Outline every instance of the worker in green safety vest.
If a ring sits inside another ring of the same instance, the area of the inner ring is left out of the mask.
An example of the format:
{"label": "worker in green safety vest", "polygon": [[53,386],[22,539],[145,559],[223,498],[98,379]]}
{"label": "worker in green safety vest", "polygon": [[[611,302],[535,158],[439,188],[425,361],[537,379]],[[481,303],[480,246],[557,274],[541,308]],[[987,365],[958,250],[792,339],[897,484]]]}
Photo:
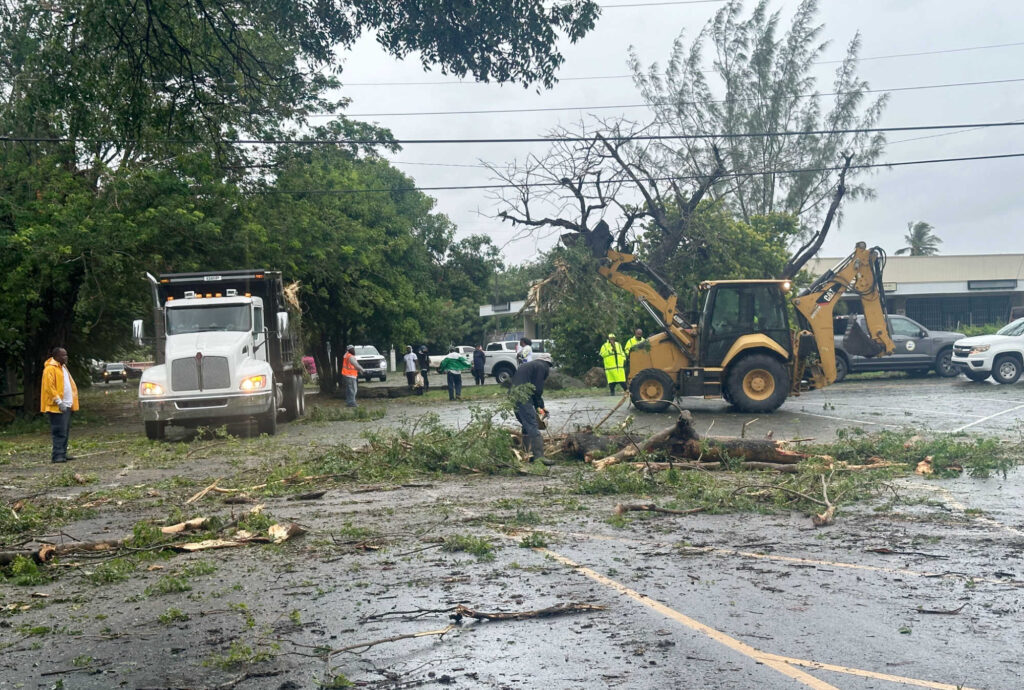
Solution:
{"label": "worker in green safety vest", "polygon": [[625,353],[621,345],[617,342],[614,334],[609,334],[607,342],[603,344],[599,352],[603,360],[606,378],[609,388],[609,395],[614,395],[616,385],[621,385],[624,392],[626,391],[625,360]]}

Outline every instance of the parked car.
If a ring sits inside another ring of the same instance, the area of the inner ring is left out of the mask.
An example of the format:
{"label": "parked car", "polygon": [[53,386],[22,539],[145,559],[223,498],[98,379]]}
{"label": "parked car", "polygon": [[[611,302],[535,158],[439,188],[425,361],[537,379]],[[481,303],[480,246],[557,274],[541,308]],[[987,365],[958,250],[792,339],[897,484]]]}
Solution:
{"label": "parked car", "polygon": [[[446,357],[448,353],[435,355],[429,355],[430,368],[438,372],[442,360]],[[472,363],[472,354],[475,349],[475,346],[464,345],[455,347],[459,354],[465,357]]]}
{"label": "parked car", "polygon": [[365,370],[361,377],[370,382],[375,376],[381,381],[386,381],[387,377],[387,362],[384,356],[373,345],[356,345],[355,350],[356,360]]}
{"label": "parked car", "polygon": [[864,357],[847,353],[843,340],[852,320],[856,320],[863,328],[864,315],[836,316],[834,323],[837,377],[835,381],[840,381],[849,373],[877,371],[905,371],[924,375],[933,369],[941,377],[954,377],[960,372],[952,362],[953,343],[965,336],[961,333],[928,329],[912,319],[902,315],[888,315],[892,338],[896,346],[893,354],[882,357]]}
{"label": "parked car", "polygon": [[960,339],[954,343],[952,362],[967,378],[973,381],[983,381],[990,376],[998,383],[1011,384],[1018,380],[1024,370],[1024,318],[1020,318],[1006,325],[995,334],[977,336]]}
{"label": "parked car", "polygon": [[[510,341],[497,341],[489,343],[484,347],[486,360],[485,367],[485,375],[494,376],[499,384],[504,384],[508,382],[518,367],[516,359],[516,350],[518,346],[518,340]],[[540,352],[534,349],[534,358],[543,360],[552,361],[551,355],[546,352]],[[547,341],[535,341],[545,345]]]}
{"label": "parked car", "polygon": [[134,367],[128,364],[124,364],[128,379],[141,379],[143,368],[138,367]]}
{"label": "parked car", "polygon": [[111,362],[105,364],[101,374],[104,383],[108,383],[112,381],[128,381],[128,371],[124,364],[117,362]]}

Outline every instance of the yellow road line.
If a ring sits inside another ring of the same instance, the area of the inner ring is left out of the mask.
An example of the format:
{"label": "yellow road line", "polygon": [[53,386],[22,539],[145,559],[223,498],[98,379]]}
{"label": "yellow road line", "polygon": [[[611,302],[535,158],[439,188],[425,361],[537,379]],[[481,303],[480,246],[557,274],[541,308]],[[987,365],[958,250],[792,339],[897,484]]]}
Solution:
{"label": "yellow road line", "polygon": [[856,676],[938,690],[970,690],[967,686],[942,683],[882,673],[806,660],[797,659],[786,657],[778,657],[784,659],[789,663],[815,669],[847,674]]}
{"label": "yellow road line", "polygon": [[723,645],[773,669],[816,690],[837,690],[839,689],[794,667],[782,660],[766,654],[724,633],[691,618],[655,600],[625,586],[548,549],[538,548],[540,552],[597,582],[622,593],[665,616],[682,624],[691,629],[704,634]]}
{"label": "yellow road line", "polygon": [[698,621],[626,586],[547,548],[536,548],[535,550],[599,583],[631,598],[653,610],[695,631],[703,634],[722,645],[801,683],[816,690],[839,690],[834,686],[794,667],[799,666],[891,682],[939,690],[972,690],[964,686],[936,682],[795,658],[768,653],[751,646],[725,633]]}

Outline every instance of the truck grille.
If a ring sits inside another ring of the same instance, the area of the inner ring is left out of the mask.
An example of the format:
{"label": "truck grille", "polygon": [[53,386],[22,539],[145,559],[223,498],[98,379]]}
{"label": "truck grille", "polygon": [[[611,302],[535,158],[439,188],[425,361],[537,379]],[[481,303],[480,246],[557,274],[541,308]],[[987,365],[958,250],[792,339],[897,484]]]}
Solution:
{"label": "truck grille", "polygon": [[954,346],[954,353],[956,356],[965,357],[969,356],[971,347],[967,346]]}
{"label": "truck grille", "polygon": [[197,361],[194,357],[180,358],[173,361],[171,367],[171,389],[175,391],[222,389],[230,387],[230,377],[227,357],[210,356],[202,358],[202,388],[200,388],[199,373],[197,366]]}

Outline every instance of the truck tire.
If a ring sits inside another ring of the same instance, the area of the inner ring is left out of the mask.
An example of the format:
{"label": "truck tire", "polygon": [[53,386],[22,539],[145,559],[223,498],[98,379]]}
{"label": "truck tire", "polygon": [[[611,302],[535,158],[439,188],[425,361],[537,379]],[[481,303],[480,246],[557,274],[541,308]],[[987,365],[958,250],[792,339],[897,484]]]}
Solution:
{"label": "truck tire", "polygon": [[991,373],[992,377],[997,383],[1004,384],[1013,384],[1021,377],[1022,371],[1021,361],[1012,355],[1004,354],[996,357],[993,364],[993,368]]}
{"label": "truck tire", "polygon": [[730,367],[726,381],[726,386],[736,408],[743,412],[771,412],[781,406],[789,394],[790,385],[789,376],[783,363],[773,356],[765,354],[752,354],[744,357]]}
{"label": "truck tire", "polygon": [[292,421],[298,417],[300,413],[301,404],[300,399],[302,388],[301,378],[295,375],[285,378],[284,389],[284,402],[285,410],[284,421]]}
{"label": "truck tire", "polygon": [[836,377],[834,383],[838,383],[845,379],[849,372],[849,365],[844,355],[836,353]]}
{"label": "truck tire", "polygon": [[272,436],[276,435],[277,429],[277,413],[276,409],[273,409],[257,418],[257,423],[258,433]]}
{"label": "truck tire", "polygon": [[951,362],[952,354],[952,348],[943,348],[936,357],[934,369],[937,375],[944,378],[949,378],[956,377],[959,373],[959,368]]}
{"label": "truck tire", "polygon": [[299,387],[299,416],[302,417],[305,415],[306,408],[305,401],[305,396],[304,377],[300,374],[298,375]]}
{"label": "truck tire", "polygon": [[[270,436],[276,435],[277,429],[277,402],[275,397],[272,402],[269,410],[257,418],[258,433]],[[272,379],[270,389],[275,392],[275,383]],[[287,389],[287,385],[284,387]]]}
{"label": "truck tire", "polygon": [[498,384],[504,385],[508,384],[515,372],[515,368],[506,363],[502,363],[495,366],[492,372]]}
{"label": "truck tire", "polygon": [[635,375],[629,385],[631,401],[638,410],[645,412],[656,413],[665,411],[675,398],[675,387],[670,377],[664,371],[657,369],[644,369]]}
{"label": "truck tire", "polygon": [[379,379],[381,382],[385,382],[387,379],[387,375],[385,374],[381,374],[379,378]]}
{"label": "truck tire", "polygon": [[971,382],[982,382],[988,379],[992,372],[982,371],[976,371],[965,369],[961,371]]}
{"label": "truck tire", "polygon": [[161,440],[165,438],[166,422],[158,421],[145,421],[145,432],[148,440]]}

